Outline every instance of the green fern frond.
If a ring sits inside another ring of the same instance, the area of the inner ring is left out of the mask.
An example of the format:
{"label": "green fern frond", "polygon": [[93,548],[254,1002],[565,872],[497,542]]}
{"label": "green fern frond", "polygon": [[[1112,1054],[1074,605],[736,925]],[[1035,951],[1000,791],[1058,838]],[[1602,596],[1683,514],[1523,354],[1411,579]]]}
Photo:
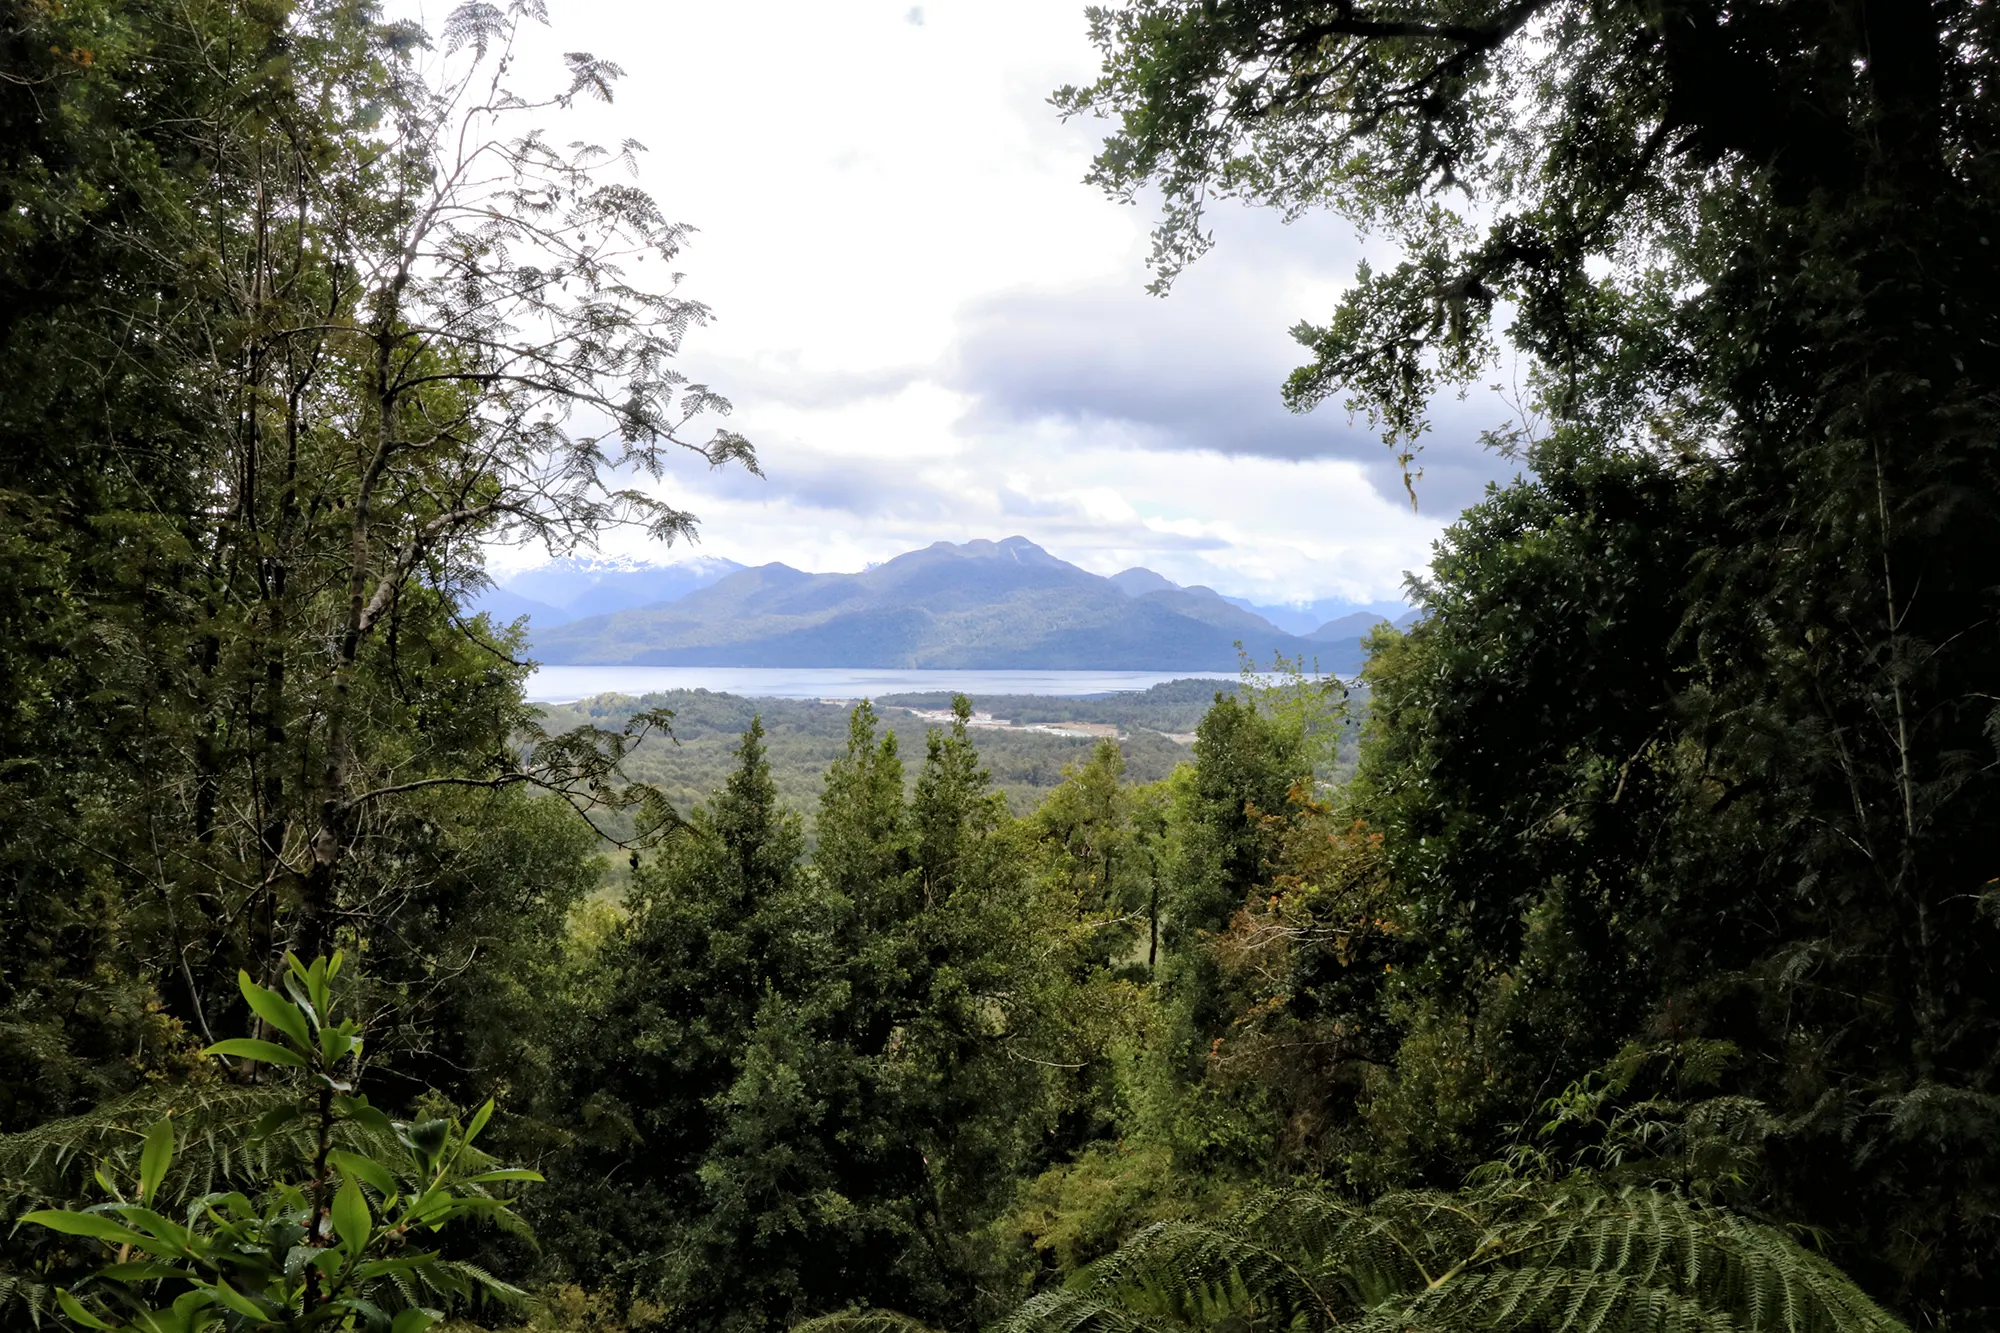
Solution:
{"label": "green fern frond", "polygon": [[1157,1333],[1182,1326],[1156,1318],[1149,1318],[1109,1297],[1074,1290],[1056,1289],[1033,1297],[1001,1323],[996,1333]]}
{"label": "green fern frond", "polygon": [[837,1312],[813,1318],[793,1327],[792,1333],[937,1333],[930,1326],[909,1316],[893,1310],[865,1308]]}
{"label": "green fern frond", "polygon": [[44,1315],[55,1315],[59,1313],[53,1289],[45,1284],[10,1274],[0,1273],[0,1317],[8,1328],[19,1327],[22,1320],[26,1320],[29,1327],[41,1329]]}
{"label": "green fern frond", "polygon": [[1267,1192],[1225,1222],[1156,1224],[1074,1278],[1066,1289],[1029,1300],[1002,1328],[1002,1333],[1174,1333],[1276,1325],[1317,1332],[1341,1325],[1384,1330],[1508,1329],[1595,1333],[1743,1330],[1747,1333],[1907,1333],[1905,1326],[1865,1295],[1838,1269],[1782,1233],[1677,1194],[1641,1188],[1613,1188],[1585,1179],[1554,1184],[1512,1181],[1457,1193],[1404,1191],[1363,1206],[1317,1190]]}
{"label": "green fern frond", "polygon": [[181,1085],[142,1089],[84,1113],[0,1137],[0,1207],[14,1212],[21,1202],[78,1197],[94,1166],[109,1158],[114,1171],[129,1157],[135,1164],[147,1125],[171,1116],[184,1140],[168,1188],[189,1198],[211,1191],[219,1182],[245,1180],[273,1165],[273,1158],[289,1154],[302,1161],[311,1151],[302,1132],[254,1141],[247,1131],[264,1115],[284,1103],[287,1095],[275,1088]]}

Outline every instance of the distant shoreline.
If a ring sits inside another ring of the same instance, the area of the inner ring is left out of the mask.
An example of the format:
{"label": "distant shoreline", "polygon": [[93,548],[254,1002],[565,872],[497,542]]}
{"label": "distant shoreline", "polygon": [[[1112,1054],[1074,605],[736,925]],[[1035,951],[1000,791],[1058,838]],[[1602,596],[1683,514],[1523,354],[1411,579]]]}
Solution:
{"label": "distant shoreline", "polygon": [[703,689],[748,698],[813,699],[846,702],[889,695],[959,692],[968,694],[1085,697],[1143,691],[1161,683],[1190,679],[1234,681],[1239,672],[1197,671],[856,668],[677,667],[554,664],[538,667],[527,684],[527,698],[534,703],[559,704],[604,694],[640,695],[662,691]]}

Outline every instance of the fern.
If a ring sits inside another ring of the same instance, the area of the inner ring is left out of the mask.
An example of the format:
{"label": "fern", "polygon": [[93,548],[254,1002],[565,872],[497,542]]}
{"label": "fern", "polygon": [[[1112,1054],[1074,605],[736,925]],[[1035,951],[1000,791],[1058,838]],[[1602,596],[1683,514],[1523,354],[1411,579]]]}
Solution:
{"label": "fern", "polygon": [[82,1114],[0,1137],[0,1211],[10,1218],[26,1208],[79,1198],[86,1194],[92,1169],[104,1162],[116,1171],[137,1154],[146,1126],[170,1115],[188,1140],[166,1187],[169,1198],[190,1198],[262,1178],[308,1159],[311,1143],[301,1128],[257,1138],[250,1131],[263,1116],[288,1102],[288,1094],[276,1088],[220,1085],[144,1088]]}
{"label": "fern", "polygon": [[53,1290],[45,1284],[0,1271],[0,1318],[8,1328],[20,1328],[22,1318],[33,1328],[41,1329],[44,1316],[57,1315],[58,1307]]}
{"label": "fern", "polygon": [[937,1333],[932,1328],[916,1319],[895,1311],[876,1309],[857,1309],[821,1316],[794,1326],[792,1333]]}
{"label": "fern", "polygon": [[1156,1224],[1058,1290],[1033,1297],[1002,1325],[1002,1333],[1172,1333],[1269,1327],[1318,1331],[1338,1325],[1374,1330],[1520,1329],[1589,1333],[1731,1329],[1818,1333],[1896,1333],[1905,1327],[1830,1264],[1777,1231],[1676,1194],[1576,1180],[1557,1184],[1511,1182],[1457,1193],[1403,1192],[1364,1206],[1312,1189],[1268,1193],[1225,1222]]}

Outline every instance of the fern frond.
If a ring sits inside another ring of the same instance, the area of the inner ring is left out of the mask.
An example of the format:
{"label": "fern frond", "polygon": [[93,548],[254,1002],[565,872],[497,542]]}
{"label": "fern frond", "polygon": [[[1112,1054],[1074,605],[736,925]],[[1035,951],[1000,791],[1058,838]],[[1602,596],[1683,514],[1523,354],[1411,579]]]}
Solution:
{"label": "fern frond", "polygon": [[1565,1333],[1677,1333],[1682,1330],[1806,1333],[1908,1333],[1903,1324],[1860,1291],[1842,1272],[1780,1232],[1674,1193],[1579,1180],[1555,1184],[1513,1181],[1455,1193],[1416,1191],[1388,1195],[1365,1207],[1318,1190],[1268,1192],[1225,1222],[1155,1224],[1071,1280],[1067,1289],[1034,1297],[1003,1326],[1002,1333],[1162,1333],[1278,1325],[1316,1333],[1340,1325],[1386,1330],[1518,1329]]}
{"label": "fern frond", "polygon": [[44,1315],[57,1316],[59,1312],[53,1289],[44,1284],[14,1275],[0,1272],[0,1316],[9,1328],[20,1327],[24,1318],[29,1328],[41,1329]]}
{"label": "fern frond", "polygon": [[1749,1329],[1885,1331],[1904,1326],[1864,1294],[1838,1268],[1778,1231],[1674,1194],[1628,1187],[1614,1191],[1560,1187],[1528,1205],[1533,1211],[1514,1220],[1503,1241],[1511,1265],[1583,1275],[1609,1276],[1698,1302],[1716,1313],[1730,1312],[1739,1327]]}
{"label": "fern frond", "polygon": [[1161,1333],[1186,1326],[1145,1316],[1113,1298],[1075,1290],[1057,1289],[1034,1296],[999,1325],[995,1333]]}
{"label": "fern frond", "polygon": [[863,1308],[822,1315],[793,1326],[792,1333],[938,1333],[921,1321],[894,1310]]}

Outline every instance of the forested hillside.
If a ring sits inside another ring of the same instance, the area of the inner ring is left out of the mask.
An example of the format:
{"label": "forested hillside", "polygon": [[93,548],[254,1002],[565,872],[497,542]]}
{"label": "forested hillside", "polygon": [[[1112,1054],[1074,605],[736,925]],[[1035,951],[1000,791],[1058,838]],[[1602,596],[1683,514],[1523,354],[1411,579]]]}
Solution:
{"label": "forested hillside", "polygon": [[[808,831],[825,770],[846,750],[850,705],[810,700],[752,699],[701,690],[660,692],[639,697],[608,695],[543,708],[543,726],[560,731],[584,725],[619,730],[637,713],[658,709],[672,713],[671,729],[628,755],[622,766],[627,775],[659,790],[679,809],[707,800],[735,765],[735,747],[753,719],[762,719],[774,782],[783,802],[806,815]],[[1063,781],[1065,769],[1086,760],[1097,740],[1083,728],[1109,730],[1122,755],[1128,780],[1144,784],[1162,779],[1189,757],[1187,741],[1218,692],[1236,694],[1237,682],[1190,679],[1122,695],[1075,699],[980,694],[969,702],[987,718],[1011,724],[974,729],[981,758],[1014,815],[1026,814]],[[889,695],[875,702],[884,732],[894,732],[907,753],[921,753],[925,734],[954,704],[952,695]],[[1357,745],[1351,733],[1341,757],[1351,765]],[[1056,730],[1028,730],[1036,723]]]}
{"label": "forested hillside", "polygon": [[1360,690],[1302,674],[1094,702],[979,701],[1020,721],[1099,721],[1129,734],[1023,758],[961,698],[759,707],[713,695],[529,707],[519,637],[470,606],[498,544],[581,558],[621,526],[679,543],[696,521],[634,479],[761,465],[716,392],[676,369],[707,314],[669,267],[686,234],[625,171],[637,143],[594,149],[560,126],[579,100],[610,100],[624,71],[578,52],[547,87],[516,56],[540,5],[460,5],[431,33],[360,4],[68,0],[10,6],[0,61],[0,1229],[0,1328],[163,1330],[1211,1333],[1256,1329],[1979,1329],[2000,1307],[2000,362],[1995,11],[1983,3],[1145,0],[1088,14],[1102,75],[1056,103],[1107,118],[1096,184],[1158,205],[1161,285],[1208,247],[1214,200],[1340,213],[1396,254],[1348,286],[1285,391],[1302,411],[1333,398],[1383,431],[1419,503],[1429,403],[1520,357],[1523,420],[1492,438],[1524,471],[1452,521],[1411,591],[1421,618],[1372,633]]}

